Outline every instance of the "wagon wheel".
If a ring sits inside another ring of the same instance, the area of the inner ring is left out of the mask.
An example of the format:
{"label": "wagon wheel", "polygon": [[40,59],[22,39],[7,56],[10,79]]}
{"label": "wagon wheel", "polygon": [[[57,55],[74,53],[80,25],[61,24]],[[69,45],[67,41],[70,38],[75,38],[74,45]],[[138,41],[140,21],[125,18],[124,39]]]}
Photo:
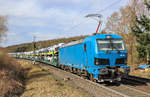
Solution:
{"label": "wagon wheel", "polygon": [[61,69],[64,70],[64,66],[62,65],[61,64]]}
{"label": "wagon wheel", "polygon": [[71,73],[73,73],[73,68],[71,67],[69,67]]}
{"label": "wagon wheel", "polygon": [[77,69],[75,68],[73,68],[73,73],[76,74],[77,74]]}
{"label": "wagon wheel", "polygon": [[80,69],[77,69],[77,73],[80,77],[81,76],[81,72]]}
{"label": "wagon wheel", "polygon": [[90,80],[94,82],[98,82],[96,81],[98,80],[94,79],[93,74],[90,74]]}

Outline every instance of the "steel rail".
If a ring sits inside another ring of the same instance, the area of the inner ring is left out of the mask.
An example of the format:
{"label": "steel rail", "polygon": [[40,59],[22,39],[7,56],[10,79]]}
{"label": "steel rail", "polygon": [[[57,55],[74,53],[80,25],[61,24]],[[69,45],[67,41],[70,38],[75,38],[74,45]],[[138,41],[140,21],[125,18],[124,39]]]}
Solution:
{"label": "steel rail", "polygon": [[149,81],[145,81],[145,80],[141,78],[142,79],[140,79],[136,77],[130,76],[126,79],[133,80],[143,83],[147,83],[145,84],[150,85],[150,78]]}
{"label": "steel rail", "polygon": [[[140,92],[142,93],[150,96],[150,92],[147,92],[139,88],[132,86],[128,86],[130,85],[126,86],[128,85],[124,85],[129,88],[134,88],[135,91]],[[145,84],[148,86],[150,85],[147,85],[147,83],[142,82],[144,81],[141,82],[136,80],[128,79],[124,79],[125,82],[133,84],[139,84],[143,83]],[[136,81],[136,82],[135,83],[135,81]]]}
{"label": "steel rail", "polygon": [[[112,89],[101,84],[96,83],[89,80],[81,77],[72,73],[68,73],[71,75],[78,78],[79,79],[85,80],[87,82],[99,87],[107,90],[110,92],[117,94],[123,97],[132,97],[130,96],[129,96],[125,94],[124,94]],[[55,68],[58,70],[64,72],[68,72],[63,70],[62,70],[58,68]],[[47,72],[51,72],[47,70],[40,66],[40,68],[41,68],[47,71]],[[52,65],[51,67],[53,67]],[[49,66],[49,65],[48,64],[48,66]]]}
{"label": "steel rail", "polygon": [[140,93],[150,96],[150,93],[137,89],[136,89],[131,86],[122,85],[125,87],[129,89],[131,89]]}
{"label": "steel rail", "polygon": [[[48,65],[44,63],[43,62],[42,66],[38,65],[40,68],[50,73],[51,72],[47,69],[43,68],[43,65],[55,68],[56,70],[60,70],[59,71],[68,73],[72,76],[85,81],[99,87],[109,91],[118,95],[125,97],[133,97],[128,94],[122,93],[114,89],[112,88],[114,87],[108,87],[103,85],[105,84],[101,84],[93,82],[87,79],[81,77],[75,74],[69,72],[55,67],[50,65]],[[131,86],[121,85],[122,86],[128,89],[130,89],[134,91],[138,92],[145,95],[150,96],[150,93],[148,93],[144,91],[137,89],[136,89]],[[120,88],[118,87],[117,87],[118,89]]]}

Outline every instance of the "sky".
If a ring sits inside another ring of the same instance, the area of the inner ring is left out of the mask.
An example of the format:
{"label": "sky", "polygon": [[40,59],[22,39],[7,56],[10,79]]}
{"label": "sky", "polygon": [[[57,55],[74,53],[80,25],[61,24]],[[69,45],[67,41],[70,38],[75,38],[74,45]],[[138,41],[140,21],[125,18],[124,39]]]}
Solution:
{"label": "sky", "polygon": [[33,41],[33,37],[36,36],[36,41],[55,39],[65,37],[70,37],[82,35],[88,35],[93,33],[96,29],[98,22],[99,21],[92,18],[86,18],[85,16],[88,14],[102,14],[102,19],[101,17],[102,23],[102,30],[104,27],[108,17],[114,12],[117,11],[128,3],[128,0],[0,0],[0,15],[4,15],[8,16],[8,20],[7,24],[9,31],[8,29],[7,36],[7,41],[5,41],[2,45],[3,47],[24,43],[31,42]]}

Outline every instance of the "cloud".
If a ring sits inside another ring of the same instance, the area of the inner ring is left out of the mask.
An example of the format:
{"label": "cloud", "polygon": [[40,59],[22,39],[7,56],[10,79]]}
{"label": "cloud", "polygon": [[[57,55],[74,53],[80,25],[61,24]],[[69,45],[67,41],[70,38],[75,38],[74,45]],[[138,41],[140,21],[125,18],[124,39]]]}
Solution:
{"label": "cloud", "polygon": [[49,3],[58,4],[69,4],[74,5],[84,3],[88,3],[89,1],[93,1],[91,0],[86,1],[88,0],[44,0],[45,3]]}
{"label": "cloud", "polygon": [[0,2],[2,6],[0,6],[0,10],[1,8],[0,13],[2,14],[10,16],[23,17],[41,17],[42,14],[37,14],[37,13],[42,11],[38,3],[34,0],[29,0],[31,1],[27,0],[23,0],[17,1],[19,0],[12,0],[14,1],[10,0],[6,0],[4,1],[0,1]]}
{"label": "cloud", "polygon": [[[8,24],[9,29],[8,44],[4,44],[7,45],[32,41],[32,37],[34,36],[41,37],[39,40],[59,38],[62,37],[67,37],[81,35],[89,34],[95,31],[98,22],[91,19],[86,19],[84,16],[90,13],[96,13],[100,10],[106,7],[113,2],[115,1],[113,0],[63,0],[0,0],[0,15],[8,15],[9,19]],[[122,6],[123,6],[126,0],[122,0],[118,5],[114,5],[109,9],[103,12],[100,13],[104,15],[103,21],[105,22],[107,17],[113,12],[117,10]],[[18,36],[18,40],[13,41],[13,37],[17,38]],[[26,35],[26,38],[22,37]]]}
{"label": "cloud", "polygon": [[[72,21],[74,17],[77,21],[81,16],[82,18],[82,14],[78,13],[80,12],[69,10],[64,10],[59,8],[52,8],[48,7],[44,9],[44,7],[43,9],[39,3],[37,3],[37,0],[23,0],[19,2],[16,1],[18,0],[12,2],[12,0],[7,0],[4,2],[8,2],[10,3],[5,3],[1,1],[0,2],[3,6],[0,6],[0,14],[4,15],[8,15],[9,17],[9,23],[10,25],[21,26],[29,26],[27,25],[34,26],[44,26],[48,25],[52,22],[54,24],[53,22],[57,23],[61,25],[65,25],[69,24],[69,25],[73,22],[69,22]],[[49,23],[47,22],[50,21]],[[57,2],[56,0],[55,2]]]}
{"label": "cloud", "polygon": [[[72,14],[72,10],[68,11],[58,8],[60,7],[55,8],[48,6],[45,8],[42,7],[42,4],[41,6],[39,1],[41,0],[20,0],[22,1],[15,0],[11,1],[13,0],[6,0],[4,1],[0,1],[0,4],[3,6],[0,6],[0,14],[11,16],[17,17],[21,17],[36,18],[48,18],[54,15],[58,15],[57,16],[61,14],[62,15],[68,13],[66,12],[71,12]],[[81,0],[79,0],[66,0],[69,1],[73,1],[76,2]],[[48,1],[51,2],[53,3],[55,1],[51,0],[53,1]],[[61,2],[64,1],[67,1],[65,0],[60,0]],[[57,3],[58,0],[56,0],[55,3]],[[53,4],[49,4],[52,5],[53,7]]]}

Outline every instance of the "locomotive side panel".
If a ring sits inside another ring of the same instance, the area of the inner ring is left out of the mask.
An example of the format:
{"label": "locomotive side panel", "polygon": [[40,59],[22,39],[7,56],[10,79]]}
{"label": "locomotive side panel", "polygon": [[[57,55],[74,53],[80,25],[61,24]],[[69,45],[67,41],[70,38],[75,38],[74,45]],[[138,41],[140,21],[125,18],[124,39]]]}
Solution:
{"label": "locomotive side panel", "polygon": [[81,69],[85,68],[84,67],[84,48],[82,43],[78,44],[70,46],[64,47],[59,49],[59,64],[61,65],[65,65],[76,68]]}

